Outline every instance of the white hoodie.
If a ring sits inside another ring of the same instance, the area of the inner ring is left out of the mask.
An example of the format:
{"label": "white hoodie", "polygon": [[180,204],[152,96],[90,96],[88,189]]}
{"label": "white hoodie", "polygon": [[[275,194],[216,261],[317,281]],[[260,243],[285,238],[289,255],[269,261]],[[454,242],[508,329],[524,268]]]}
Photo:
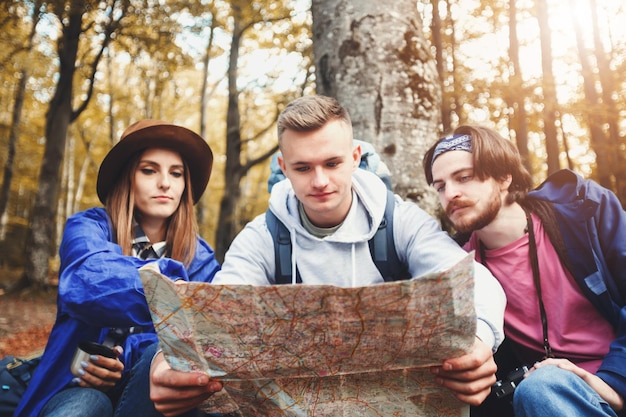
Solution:
{"label": "white hoodie", "polygon": [[[365,286],[380,283],[384,281],[371,257],[368,242],[375,234],[384,215],[387,191],[385,184],[374,174],[358,168],[353,175],[353,200],[348,214],[340,228],[330,236],[318,238],[310,234],[301,224],[298,211],[298,203],[290,182],[286,179],[274,185],[269,202],[270,209],[285,225],[290,232],[292,243],[292,266],[296,264],[303,284],[327,284],[345,287]],[[467,255],[439,226],[438,222],[412,202],[405,202],[396,196],[393,226],[394,243],[400,261],[407,264],[411,276],[416,277],[431,272],[438,272],[448,269]],[[273,240],[267,228],[264,213],[250,222],[234,239],[227,253],[221,269],[212,282],[219,285],[232,284],[267,285],[275,283],[275,265]],[[477,336],[495,351],[503,339],[503,320],[506,298],[499,283],[484,266],[475,262],[475,298],[477,318]],[[294,283],[296,267],[292,267]]]}

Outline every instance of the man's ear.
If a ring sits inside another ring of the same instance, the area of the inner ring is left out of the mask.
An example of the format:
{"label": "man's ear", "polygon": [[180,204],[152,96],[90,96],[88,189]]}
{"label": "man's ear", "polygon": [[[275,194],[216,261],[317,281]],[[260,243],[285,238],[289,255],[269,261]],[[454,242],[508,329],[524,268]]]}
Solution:
{"label": "man's ear", "polygon": [[357,144],[354,148],[352,153],[353,159],[353,170],[359,169],[358,168],[360,164],[362,151],[360,144]]}
{"label": "man's ear", "polygon": [[284,175],[285,171],[285,165],[284,161],[282,157],[282,154],[279,154],[277,157],[277,161],[279,166],[283,173]]}

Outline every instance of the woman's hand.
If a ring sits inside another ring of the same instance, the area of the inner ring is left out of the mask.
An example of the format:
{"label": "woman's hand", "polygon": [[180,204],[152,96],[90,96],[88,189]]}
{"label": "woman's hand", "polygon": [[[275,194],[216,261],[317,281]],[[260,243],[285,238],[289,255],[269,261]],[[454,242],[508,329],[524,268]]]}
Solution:
{"label": "woman's hand", "polygon": [[534,370],[543,366],[552,365],[572,372],[581,378],[593,389],[616,411],[621,411],[624,407],[624,399],[618,393],[599,377],[579,367],[567,359],[549,358],[537,363],[528,371],[526,375],[530,375]]}
{"label": "woman's hand", "polygon": [[223,387],[222,383],[218,381],[210,379],[208,375],[198,372],[184,372],[173,370],[165,360],[162,351],[155,355],[151,366],[150,377],[150,397],[155,405],[155,409],[166,417],[173,417],[198,407],[201,403],[216,392],[220,391]]}
{"label": "woman's hand", "polygon": [[80,377],[74,378],[74,382],[79,386],[93,388],[106,392],[115,386],[116,383],[121,379],[124,368],[124,364],[119,360],[119,356],[123,353],[123,349],[120,345],[113,348],[117,356],[114,358],[109,358],[99,355],[92,355],[88,362],[82,362],[82,367],[79,371]]}

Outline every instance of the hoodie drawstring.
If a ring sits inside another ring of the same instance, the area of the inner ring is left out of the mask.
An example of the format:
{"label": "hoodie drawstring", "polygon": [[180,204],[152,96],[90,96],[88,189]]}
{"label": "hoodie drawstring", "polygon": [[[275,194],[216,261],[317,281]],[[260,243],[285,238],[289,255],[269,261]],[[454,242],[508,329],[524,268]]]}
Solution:
{"label": "hoodie drawstring", "polygon": [[352,287],[356,287],[357,286],[356,279],[356,260],[355,245],[353,242],[351,246],[352,267]]}
{"label": "hoodie drawstring", "polygon": [[295,231],[292,227],[291,231],[290,229],[291,247],[292,247],[291,260],[292,284],[297,284],[296,258],[297,254],[296,235]]}

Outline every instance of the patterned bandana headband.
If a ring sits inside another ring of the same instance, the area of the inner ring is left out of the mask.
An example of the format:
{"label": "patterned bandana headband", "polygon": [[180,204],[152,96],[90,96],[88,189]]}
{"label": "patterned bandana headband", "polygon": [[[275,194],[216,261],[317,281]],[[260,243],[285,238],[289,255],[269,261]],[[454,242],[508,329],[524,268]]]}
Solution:
{"label": "patterned bandana headband", "polygon": [[467,134],[458,134],[443,139],[438,143],[434,151],[431,163],[431,167],[437,157],[446,152],[459,150],[466,151],[472,153],[472,147],[471,136]]}

